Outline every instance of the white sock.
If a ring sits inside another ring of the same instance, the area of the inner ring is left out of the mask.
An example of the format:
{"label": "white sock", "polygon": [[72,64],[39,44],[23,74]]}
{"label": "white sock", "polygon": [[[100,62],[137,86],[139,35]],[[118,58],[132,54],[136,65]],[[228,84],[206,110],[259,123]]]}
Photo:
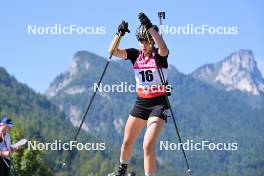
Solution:
{"label": "white sock", "polygon": [[155,176],[155,173],[145,173],[145,176]]}
{"label": "white sock", "polygon": [[123,164],[127,164],[128,165],[130,161],[128,160],[120,160],[120,163]]}

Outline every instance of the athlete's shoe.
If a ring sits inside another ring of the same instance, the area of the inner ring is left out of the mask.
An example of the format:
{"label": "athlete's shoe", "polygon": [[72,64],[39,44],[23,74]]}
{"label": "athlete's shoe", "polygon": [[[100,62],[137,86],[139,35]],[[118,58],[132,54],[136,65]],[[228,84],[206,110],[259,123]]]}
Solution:
{"label": "athlete's shoe", "polygon": [[120,166],[119,167],[117,171],[110,174],[107,175],[109,176],[125,176],[126,172],[126,168],[124,168]]}

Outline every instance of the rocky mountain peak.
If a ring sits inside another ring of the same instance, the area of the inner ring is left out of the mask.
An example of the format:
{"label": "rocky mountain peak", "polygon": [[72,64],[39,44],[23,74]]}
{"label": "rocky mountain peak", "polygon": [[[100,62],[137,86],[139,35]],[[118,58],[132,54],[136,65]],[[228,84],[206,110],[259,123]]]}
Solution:
{"label": "rocky mountain peak", "polygon": [[69,89],[66,88],[75,80],[78,79],[79,75],[83,72],[87,72],[90,68],[91,63],[93,59],[94,59],[92,54],[90,52],[86,51],[79,51],[75,54],[74,55],[72,61],[69,66],[68,69],[68,70],[61,74],[53,81],[48,89],[45,94],[49,97],[57,96],[56,95],[63,90],[69,94],[78,92],[79,93],[84,91],[84,88],[78,86],[72,87]]}
{"label": "rocky mountain peak", "polygon": [[254,58],[253,52],[250,50],[239,50],[233,53],[232,53],[227,57],[223,60],[215,64],[204,65],[191,74],[193,76],[199,79],[207,82],[214,85],[223,87],[227,90],[238,90],[249,93],[254,95],[258,95],[264,92],[264,80],[257,66],[257,64]]}

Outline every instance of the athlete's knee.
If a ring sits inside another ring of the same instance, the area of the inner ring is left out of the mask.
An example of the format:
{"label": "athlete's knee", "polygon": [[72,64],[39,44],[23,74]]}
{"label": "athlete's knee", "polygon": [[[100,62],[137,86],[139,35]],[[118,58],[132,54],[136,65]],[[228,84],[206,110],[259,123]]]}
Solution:
{"label": "athlete's knee", "polygon": [[124,149],[128,149],[133,147],[133,143],[132,140],[126,139],[124,139],[122,145],[123,150]]}
{"label": "athlete's knee", "polygon": [[155,154],[155,143],[151,142],[143,142],[143,146],[144,154],[147,155],[151,155]]}

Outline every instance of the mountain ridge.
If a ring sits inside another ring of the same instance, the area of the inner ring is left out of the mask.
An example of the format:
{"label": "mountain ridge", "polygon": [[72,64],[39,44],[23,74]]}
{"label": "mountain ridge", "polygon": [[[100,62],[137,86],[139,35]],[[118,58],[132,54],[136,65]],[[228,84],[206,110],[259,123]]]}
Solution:
{"label": "mountain ridge", "polygon": [[214,64],[206,64],[198,68],[190,74],[192,76],[197,79],[201,80],[219,88],[221,88],[228,91],[233,90],[239,90],[243,92],[249,93],[253,95],[259,95],[264,94],[264,79],[262,75],[257,66],[257,63],[254,57],[253,51],[249,50],[242,49],[232,53],[228,56],[222,60],[217,62]]}

